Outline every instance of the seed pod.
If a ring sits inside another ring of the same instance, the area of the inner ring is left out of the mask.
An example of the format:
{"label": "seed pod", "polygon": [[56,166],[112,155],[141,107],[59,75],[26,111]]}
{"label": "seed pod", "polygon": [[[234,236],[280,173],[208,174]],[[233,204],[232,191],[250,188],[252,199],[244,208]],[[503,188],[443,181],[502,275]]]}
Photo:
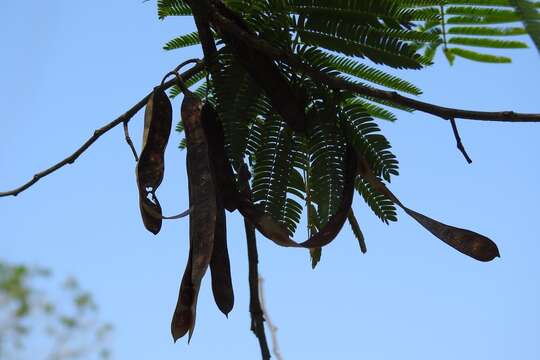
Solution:
{"label": "seed pod", "polygon": [[198,97],[189,91],[185,91],[181,109],[182,120],[186,134],[187,146],[186,164],[188,177],[190,212],[190,259],[183,279],[176,311],[172,321],[171,327],[175,340],[184,335],[187,326],[189,330],[189,338],[191,338],[195,323],[197,297],[202,279],[211,261],[214,244],[217,211],[216,194],[208,142],[201,120],[202,102]]}
{"label": "seed pod", "polygon": [[216,191],[223,200],[223,204],[227,210],[232,211],[236,210],[236,198],[237,188],[233,170],[225,151],[224,131],[220,120],[217,113],[208,102],[202,107],[202,121],[204,129],[208,139],[210,154],[215,174]]}
{"label": "seed pod", "polygon": [[499,251],[496,244],[490,239],[482,235],[472,231],[455,227],[442,223],[406,207],[371,171],[365,158],[359,156],[359,169],[360,175],[370,182],[371,185],[379,192],[384,194],[405,211],[410,216],[435,236],[458,251],[477,260],[485,262],[490,261],[497,257],[500,257]]}
{"label": "seed pod", "polygon": [[407,208],[403,208],[406,212],[431,233],[444,242],[462,253],[480,261],[487,262],[492,260],[496,257],[500,257],[497,245],[490,239],[482,235],[472,231],[451,226],[441,223],[422,214]]}
{"label": "seed pod", "polygon": [[171,324],[171,331],[174,342],[185,335],[189,330],[191,336],[195,324],[196,310],[196,305],[198,290],[193,284],[191,280],[191,272],[192,268],[191,253],[189,256],[184,274],[182,278],[178,299]]}
{"label": "seed pod", "polygon": [[325,225],[316,233],[302,243],[298,243],[289,238],[287,230],[270,216],[259,209],[252,203],[249,197],[249,189],[246,189],[247,179],[246,168],[241,169],[240,177],[244,187],[240,193],[238,207],[241,214],[245,217],[266,237],[281,246],[288,247],[319,248],[329,244],[338,234],[347,218],[351,208],[354,192],[354,183],[357,171],[356,168],[357,161],[355,152],[351,147],[347,147],[345,182],[340,206],[337,211]]}
{"label": "seed pod", "polygon": [[144,131],[143,135],[142,150],[136,169],[137,184],[139,191],[139,201],[141,214],[145,228],[156,235],[160,230],[162,222],[160,218],[154,216],[149,212],[161,214],[161,207],[155,195],[155,192],[161,183],[164,175],[164,154],[171,130],[172,120],[172,109],[170,101],[166,93],[160,87],[156,87],[148,99],[145,111]]}
{"label": "seed pod", "polygon": [[227,316],[234,306],[234,293],[233,291],[229,256],[227,246],[227,235],[225,207],[230,211],[236,210],[236,185],[233,170],[225,152],[225,145],[223,128],[221,123],[215,110],[209,103],[205,103],[202,109],[201,120],[208,142],[212,167],[212,173],[216,189],[216,199],[217,209],[216,226],[214,234],[214,245],[210,265],[212,284],[212,289],[215,301],[219,309]]}
{"label": "seed pod", "polygon": [[227,316],[234,306],[234,295],[231,276],[230,263],[227,245],[226,214],[222,205],[218,205],[217,217],[214,241],[214,246],[210,265],[213,295],[216,303],[221,312]]}

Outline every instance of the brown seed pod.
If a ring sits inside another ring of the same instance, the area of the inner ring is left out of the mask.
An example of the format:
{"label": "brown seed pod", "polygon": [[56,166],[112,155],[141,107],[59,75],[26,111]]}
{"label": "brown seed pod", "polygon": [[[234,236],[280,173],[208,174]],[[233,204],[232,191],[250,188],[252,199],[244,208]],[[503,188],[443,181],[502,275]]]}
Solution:
{"label": "brown seed pod", "polygon": [[223,204],[226,209],[230,211],[236,210],[236,197],[237,189],[233,169],[226,154],[225,149],[224,133],[222,125],[217,113],[208,102],[202,107],[202,121],[204,129],[208,139],[210,154],[212,160],[213,168],[215,175],[216,191],[223,200]]}
{"label": "brown seed pod", "polygon": [[190,333],[190,339],[194,328],[196,313],[196,305],[198,290],[193,284],[191,280],[191,274],[192,266],[191,255],[190,253],[182,279],[178,299],[171,324],[171,333],[175,342],[189,331]]}
{"label": "brown seed pod", "polygon": [[381,193],[384,194],[400,207],[410,216],[431,233],[444,242],[462,253],[480,261],[486,262],[500,256],[497,246],[492,240],[482,235],[472,231],[455,227],[442,223],[406,207],[371,171],[365,158],[359,156],[359,170],[362,177],[369,181],[374,188]]}
{"label": "brown seed pod", "polygon": [[[352,148],[348,146],[346,157],[346,166],[345,181],[341,203],[338,210],[326,224],[316,233],[302,243],[298,243],[289,238],[287,230],[270,216],[257,208],[251,201],[249,195],[249,189],[243,188],[239,197],[239,211],[266,237],[281,246],[288,247],[319,248],[328,244],[337,236],[348,216],[352,203],[354,192],[354,183],[356,175],[356,154]],[[247,169],[244,167],[239,175],[243,184],[247,184]]]}
{"label": "brown seed pod", "polygon": [[202,125],[201,115],[202,111],[202,102],[198,97],[185,89],[181,110],[181,113],[187,140],[187,152],[186,159],[188,179],[190,211],[190,257],[186,271],[183,278],[177,308],[173,317],[171,327],[175,340],[184,335],[187,325],[189,332],[190,339],[194,330],[197,298],[202,279],[211,261],[214,244],[214,236],[216,227],[217,207],[215,185],[212,173],[212,167],[208,141]]}
{"label": "brown seed pod", "polygon": [[221,312],[227,316],[234,306],[234,296],[227,243],[226,216],[225,210],[222,205],[218,205],[217,219],[214,240],[214,246],[210,266],[212,285],[212,289],[215,302]]}
{"label": "brown seed pod", "polygon": [[459,251],[477,260],[485,262],[490,261],[497,257],[500,257],[499,251],[496,244],[488,238],[482,235],[472,231],[451,226],[441,223],[424,215],[407,208],[403,208],[406,212],[431,233],[444,242]]}
{"label": "brown seed pod", "polygon": [[221,123],[215,110],[209,103],[205,103],[202,109],[201,119],[204,130],[207,137],[212,167],[212,173],[216,188],[216,197],[217,209],[216,226],[214,234],[214,245],[210,265],[212,284],[212,289],[215,301],[219,309],[227,316],[234,306],[234,296],[227,243],[226,217],[225,208],[231,211],[236,210],[236,184],[232,167],[226,155],[223,129]]}
{"label": "brown seed pod", "polygon": [[137,184],[139,191],[139,201],[141,214],[145,228],[156,235],[160,231],[162,220],[150,213],[156,213],[161,215],[162,211],[159,203],[155,195],[155,192],[161,183],[164,175],[164,154],[170,133],[172,122],[172,109],[170,101],[164,90],[157,86],[148,99],[145,111],[144,131],[143,135],[142,150],[136,169]]}

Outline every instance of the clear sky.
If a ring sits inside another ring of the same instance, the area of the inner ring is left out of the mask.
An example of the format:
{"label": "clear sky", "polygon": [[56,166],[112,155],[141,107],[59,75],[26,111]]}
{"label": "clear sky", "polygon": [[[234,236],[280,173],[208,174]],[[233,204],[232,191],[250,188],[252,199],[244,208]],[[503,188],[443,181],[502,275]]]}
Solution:
{"label": "clear sky", "polygon": [[[540,125],[459,121],[460,133],[474,163],[468,166],[457,149],[448,123],[430,115],[400,113],[397,123],[381,123],[401,163],[401,175],[393,181],[392,188],[407,205],[444,222],[483,233],[496,241],[503,257],[487,264],[474,261],[439,241],[400,211],[398,224],[382,225],[357,195],[354,206],[368,244],[368,254],[362,255],[351,232],[346,228],[327,249],[316,271],[311,270],[308,251],[279,248],[259,235],[260,271],[265,280],[266,304],[276,326],[284,359],[454,360],[459,359],[510,359],[531,360],[540,359],[540,239],[538,228]],[[115,359],[258,359],[260,350],[249,328],[246,246],[240,217],[228,214],[229,244],[236,301],[234,310],[226,320],[213,303],[208,275],[203,283],[194,338],[189,346],[184,339],[173,345],[169,328],[188,249],[188,220],[166,222],[158,237],[145,231],[140,220],[132,154],[124,142],[121,127],[105,135],[74,164],[50,176],[16,198],[0,198],[0,257],[5,260],[51,267],[59,277],[73,275],[94,294],[103,318],[114,323],[113,351]],[[0,1],[0,190],[11,189],[76,149],[94,130],[124,112],[160,81],[163,74],[185,59],[200,55],[197,47],[166,53],[161,46],[175,35],[193,30],[191,18],[157,20],[155,1],[99,0],[88,2],[50,1]],[[458,59],[452,68],[440,56],[435,66],[425,71],[400,73],[424,90],[423,100],[464,108],[539,112],[540,55],[534,50],[512,51],[513,65],[484,65]],[[167,214],[183,210],[188,206],[184,153],[175,148],[181,136],[174,132],[166,156],[166,177],[158,195]],[[131,121],[132,137],[140,148],[142,111]],[[174,100],[175,122],[179,117],[179,101]]]}

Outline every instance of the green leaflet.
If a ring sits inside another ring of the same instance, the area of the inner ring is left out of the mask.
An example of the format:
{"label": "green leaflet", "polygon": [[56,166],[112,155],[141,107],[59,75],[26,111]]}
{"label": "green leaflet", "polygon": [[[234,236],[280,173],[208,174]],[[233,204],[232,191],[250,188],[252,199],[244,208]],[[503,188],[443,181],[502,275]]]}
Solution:
{"label": "green leaflet", "polygon": [[348,220],[352,230],[354,234],[357,239],[362,253],[365,254],[367,251],[367,247],[366,245],[364,236],[362,232],[359,224],[352,209],[351,209],[348,216]]}
{"label": "green leaflet", "polygon": [[539,51],[540,51],[540,12],[538,11],[539,3],[527,0],[509,0],[514,7],[520,18],[524,24],[527,32],[530,36]]}

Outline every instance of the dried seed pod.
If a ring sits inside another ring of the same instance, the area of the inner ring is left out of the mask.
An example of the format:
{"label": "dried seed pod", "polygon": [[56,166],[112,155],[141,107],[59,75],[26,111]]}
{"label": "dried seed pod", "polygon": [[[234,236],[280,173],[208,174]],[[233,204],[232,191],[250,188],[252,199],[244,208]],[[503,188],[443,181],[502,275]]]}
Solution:
{"label": "dried seed pod", "polygon": [[[186,90],[184,94],[181,110],[182,121],[185,129],[187,144],[187,151],[186,160],[188,179],[190,211],[190,260],[183,279],[177,307],[171,326],[175,340],[184,335],[187,325],[189,332],[190,339],[194,330],[197,298],[202,279],[211,261],[214,244],[214,236],[216,227],[217,207],[215,185],[212,173],[212,167],[208,142],[201,120],[202,102],[197,96]],[[189,292],[185,296],[184,292]]]}
{"label": "dried seed pod", "polygon": [[221,312],[227,316],[234,306],[234,294],[233,290],[229,256],[227,246],[226,213],[222,205],[218,207],[216,226],[214,240],[214,246],[210,265],[213,295],[216,303]]}
{"label": "dried seed pod", "polygon": [[230,211],[236,210],[236,184],[232,167],[226,155],[223,129],[221,123],[215,110],[209,103],[205,103],[202,109],[201,120],[207,138],[212,167],[212,173],[216,189],[216,199],[217,209],[216,226],[214,234],[214,245],[210,265],[212,284],[212,289],[215,301],[219,309],[227,316],[234,306],[234,293],[233,291],[229,256],[227,246],[227,239],[226,218],[225,207]]}
{"label": "dried seed pod", "polygon": [[187,168],[189,185],[190,211],[190,243],[192,247],[192,280],[195,285],[199,284],[206,271],[211,259],[217,212],[216,191],[212,172],[212,168],[208,142],[201,120],[202,110],[202,102],[195,94],[186,93],[183,101],[181,110],[187,142]]}
{"label": "dried seed pod", "polygon": [[187,262],[185,271],[182,279],[177,303],[171,324],[171,333],[175,342],[189,331],[191,336],[195,324],[196,310],[196,305],[198,290],[193,284],[191,280],[191,273],[192,267],[191,254],[190,254]]}
{"label": "dried seed pod", "polygon": [[322,228],[309,239],[299,245],[309,248],[321,247],[328,244],[338,235],[349,215],[354,197],[354,185],[357,172],[357,163],[356,154],[352,147],[348,146],[346,152],[346,163],[345,182],[341,202],[339,207],[335,214],[331,218]]}
{"label": "dried seed pod", "polygon": [[444,242],[462,253],[480,261],[487,262],[492,260],[497,257],[500,257],[499,251],[496,244],[488,238],[482,235],[472,231],[451,226],[441,223],[424,215],[410,209],[403,207],[406,212],[431,233]]}
{"label": "dried seed pod", "polygon": [[233,212],[237,208],[236,201],[236,197],[237,189],[233,169],[226,154],[225,149],[224,133],[222,125],[217,113],[208,102],[202,107],[202,121],[205,132],[207,136],[210,149],[210,154],[215,174],[216,191],[223,200],[223,204],[226,209]]}
{"label": "dried seed pod", "polygon": [[480,261],[486,262],[500,256],[497,246],[492,240],[482,235],[472,231],[455,227],[442,223],[406,207],[372,172],[365,158],[359,156],[359,171],[361,176],[370,182],[371,185],[379,192],[384,194],[405,211],[410,216],[431,233],[444,242],[462,253]]}
{"label": "dried seed pod", "polygon": [[346,156],[346,165],[345,182],[340,207],[328,222],[316,233],[302,243],[298,243],[289,238],[287,230],[270,216],[257,208],[250,200],[249,191],[246,187],[248,174],[246,167],[242,168],[239,176],[243,185],[243,189],[240,193],[238,207],[243,216],[247,218],[264,236],[281,246],[290,247],[317,248],[322,247],[330,243],[338,234],[347,218],[351,208],[354,192],[354,183],[357,171],[356,168],[357,164],[356,155],[352,148],[348,146]]}
{"label": "dried seed pod", "polygon": [[147,209],[151,209],[151,213],[157,213],[161,215],[161,208],[155,194],[155,192],[161,183],[164,175],[164,154],[171,130],[172,120],[172,109],[170,101],[164,90],[157,86],[148,99],[145,111],[144,131],[143,135],[142,150],[136,169],[137,184],[139,191],[139,199],[140,209],[144,225],[150,231],[155,234],[159,233],[161,226],[161,219],[151,214]]}

